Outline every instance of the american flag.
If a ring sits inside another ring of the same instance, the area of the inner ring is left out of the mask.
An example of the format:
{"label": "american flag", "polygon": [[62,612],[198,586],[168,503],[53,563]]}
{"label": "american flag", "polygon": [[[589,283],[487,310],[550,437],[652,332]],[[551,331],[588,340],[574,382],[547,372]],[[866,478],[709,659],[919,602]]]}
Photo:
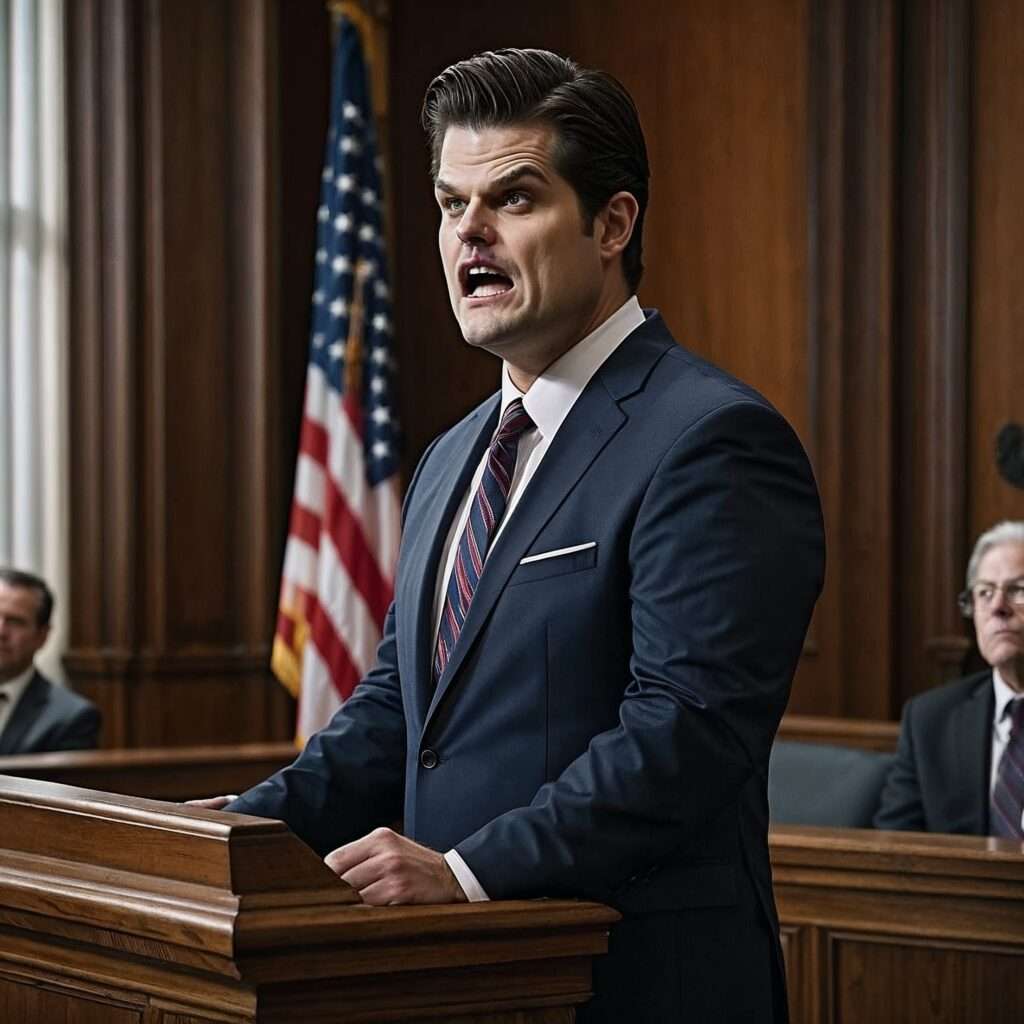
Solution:
{"label": "american flag", "polygon": [[399,539],[398,452],[399,430],[395,407],[395,364],[382,221],[381,183],[373,113],[359,31],[344,17],[339,23],[332,75],[331,110],[319,206],[311,336],[301,435],[289,532],[286,546],[272,661],[273,672],[299,700],[297,732],[301,740],[325,725],[371,666],[392,594]]}

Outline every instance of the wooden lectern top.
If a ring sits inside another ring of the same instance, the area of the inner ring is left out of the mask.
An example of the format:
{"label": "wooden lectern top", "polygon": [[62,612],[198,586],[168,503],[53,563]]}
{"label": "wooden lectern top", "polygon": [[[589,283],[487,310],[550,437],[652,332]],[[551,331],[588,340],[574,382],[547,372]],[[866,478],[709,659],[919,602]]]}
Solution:
{"label": "wooden lectern top", "polygon": [[[589,958],[606,950],[608,927],[619,915],[601,905],[565,900],[516,901],[450,906],[369,907],[281,822],[0,775],[0,1019],[4,1010],[5,979],[12,970],[40,985],[130,993],[148,1008],[154,998],[171,1001],[190,1020],[206,1019],[196,1006],[217,1009],[212,1019],[236,1021],[289,1020],[299,1004],[305,1021],[431,1019],[427,1010],[455,1003],[467,1012],[478,1004],[512,1008],[577,1004],[589,994]],[[396,1015],[379,1017],[382,985]],[[335,1006],[342,993],[352,1005],[342,1015]],[[145,1023],[164,1019],[149,1007]],[[322,1016],[311,1008],[327,999]]]}

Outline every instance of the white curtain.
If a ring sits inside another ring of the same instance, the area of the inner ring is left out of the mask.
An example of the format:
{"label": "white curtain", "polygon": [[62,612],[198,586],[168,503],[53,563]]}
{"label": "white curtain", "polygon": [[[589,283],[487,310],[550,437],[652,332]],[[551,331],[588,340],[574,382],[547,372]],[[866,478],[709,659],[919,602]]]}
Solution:
{"label": "white curtain", "polygon": [[46,578],[58,597],[52,638],[38,661],[51,678],[61,678],[60,656],[66,646],[68,590],[67,286],[66,171],[64,92],[63,0],[0,0],[0,564],[36,572]]}

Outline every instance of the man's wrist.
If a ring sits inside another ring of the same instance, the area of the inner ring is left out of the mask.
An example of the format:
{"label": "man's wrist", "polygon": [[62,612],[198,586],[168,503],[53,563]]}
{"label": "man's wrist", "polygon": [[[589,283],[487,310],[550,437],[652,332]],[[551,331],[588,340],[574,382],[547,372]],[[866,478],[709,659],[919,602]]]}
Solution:
{"label": "man's wrist", "polygon": [[456,850],[452,849],[443,855],[447,866],[463,895],[459,898],[474,902],[488,901],[490,898],[466,863]]}

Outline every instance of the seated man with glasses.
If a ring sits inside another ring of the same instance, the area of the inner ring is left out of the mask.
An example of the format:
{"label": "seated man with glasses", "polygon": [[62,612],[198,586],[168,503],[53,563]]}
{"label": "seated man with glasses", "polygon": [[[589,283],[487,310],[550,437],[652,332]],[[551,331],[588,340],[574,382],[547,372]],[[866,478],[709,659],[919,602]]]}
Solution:
{"label": "seated man with glasses", "polygon": [[877,828],[996,836],[1021,840],[1024,809],[1024,522],[1002,522],[979,536],[967,567],[967,588],[957,599],[964,616],[973,620],[978,648],[990,669],[932,690],[908,701],[904,710],[896,762],[891,769],[874,822]]}

